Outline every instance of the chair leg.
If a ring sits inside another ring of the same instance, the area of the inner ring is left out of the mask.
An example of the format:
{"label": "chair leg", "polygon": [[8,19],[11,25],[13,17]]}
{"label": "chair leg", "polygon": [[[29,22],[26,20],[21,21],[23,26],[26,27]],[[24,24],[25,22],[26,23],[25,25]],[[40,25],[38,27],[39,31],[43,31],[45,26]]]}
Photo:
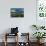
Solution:
{"label": "chair leg", "polygon": [[7,46],[7,42],[5,41],[4,45],[5,43],[5,46]]}
{"label": "chair leg", "polygon": [[5,46],[7,46],[7,34],[5,34],[5,40],[4,43],[5,41]]}

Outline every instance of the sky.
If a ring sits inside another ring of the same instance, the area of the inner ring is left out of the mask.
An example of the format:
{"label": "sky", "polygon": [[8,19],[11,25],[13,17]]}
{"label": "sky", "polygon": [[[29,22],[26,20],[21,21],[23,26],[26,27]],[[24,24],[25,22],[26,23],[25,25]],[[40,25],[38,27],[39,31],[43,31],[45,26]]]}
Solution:
{"label": "sky", "polygon": [[24,13],[24,8],[11,8],[11,12],[23,13]]}

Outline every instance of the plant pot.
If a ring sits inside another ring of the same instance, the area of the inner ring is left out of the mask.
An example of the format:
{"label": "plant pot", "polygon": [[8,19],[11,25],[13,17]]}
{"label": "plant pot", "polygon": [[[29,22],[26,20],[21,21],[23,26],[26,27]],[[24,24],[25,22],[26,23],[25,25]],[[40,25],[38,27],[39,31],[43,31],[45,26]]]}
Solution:
{"label": "plant pot", "polygon": [[43,43],[45,39],[39,39],[36,41],[40,44]]}
{"label": "plant pot", "polygon": [[40,39],[37,39],[37,43],[40,43]]}

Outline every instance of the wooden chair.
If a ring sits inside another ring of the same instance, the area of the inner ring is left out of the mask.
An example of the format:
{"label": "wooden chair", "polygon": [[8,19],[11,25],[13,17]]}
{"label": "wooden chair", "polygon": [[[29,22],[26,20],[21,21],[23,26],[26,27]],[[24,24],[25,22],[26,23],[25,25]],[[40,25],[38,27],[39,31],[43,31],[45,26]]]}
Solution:
{"label": "wooden chair", "polygon": [[16,36],[15,40],[17,40],[16,43],[16,45],[14,46],[18,46],[18,33],[16,34],[5,33],[5,42],[4,40],[5,46],[9,45],[8,44],[7,39],[8,37],[6,36]]}

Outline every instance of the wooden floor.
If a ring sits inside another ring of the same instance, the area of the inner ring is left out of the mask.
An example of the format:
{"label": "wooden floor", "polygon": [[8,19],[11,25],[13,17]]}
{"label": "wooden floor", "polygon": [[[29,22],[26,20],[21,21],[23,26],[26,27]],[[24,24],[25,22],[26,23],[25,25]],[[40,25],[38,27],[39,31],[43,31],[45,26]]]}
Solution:
{"label": "wooden floor", "polygon": [[[30,46],[37,46],[37,43],[32,43],[34,42],[30,43]],[[6,46],[15,46],[15,43],[11,43],[13,42],[7,44],[9,45]],[[5,46],[3,45],[5,44],[0,42],[0,46]],[[46,43],[42,44],[44,45],[40,45],[42,46],[46,46]]]}

